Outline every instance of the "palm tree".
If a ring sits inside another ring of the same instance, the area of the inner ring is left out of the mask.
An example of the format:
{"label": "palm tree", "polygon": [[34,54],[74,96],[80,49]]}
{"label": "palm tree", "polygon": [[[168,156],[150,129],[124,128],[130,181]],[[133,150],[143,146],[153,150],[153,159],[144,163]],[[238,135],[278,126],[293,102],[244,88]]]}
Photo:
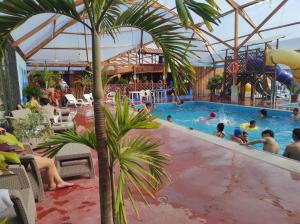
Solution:
{"label": "palm tree", "polygon": [[87,74],[80,79],[80,80],[74,82],[77,83],[78,83],[82,85],[83,86],[83,90],[82,91],[84,95],[85,93],[86,88],[90,88],[92,86],[93,82],[93,78],[91,74]]}
{"label": "palm tree", "polygon": [[[134,5],[129,5],[123,0],[81,0],[77,1],[73,0],[4,0],[0,2],[0,45],[1,49],[5,49],[10,32],[28,20],[29,18],[39,14],[47,13],[51,13],[63,15],[73,19],[84,25],[92,34],[93,81],[93,91],[95,118],[96,148],[98,156],[99,166],[99,175],[101,223],[106,224],[113,224],[112,210],[111,189],[109,166],[109,154],[107,146],[107,137],[105,129],[104,96],[103,86],[101,80],[101,38],[100,33],[109,33],[113,39],[118,35],[120,27],[136,27],[150,34],[157,45],[161,47],[165,57],[165,61],[169,66],[173,75],[175,86],[176,87],[183,83],[182,75],[191,80],[194,73],[193,66],[188,62],[187,50],[190,45],[189,40],[181,31],[182,25],[178,23],[177,17],[171,17],[165,12],[163,12],[159,9],[153,9],[154,0],[143,0],[140,4]],[[206,0],[210,4],[197,3],[192,0],[176,0],[177,7],[179,11],[179,15],[185,27],[193,25],[192,19],[188,12],[190,10],[197,12],[208,23],[213,21],[216,15],[213,8],[214,4],[214,0]],[[84,4],[84,10],[78,13],[76,2],[80,2]],[[2,56],[4,51],[0,51]]]}
{"label": "palm tree", "polygon": [[[134,129],[143,129],[158,128],[160,124],[148,118],[148,116],[144,111],[137,113],[130,111],[130,105],[127,97],[122,104],[119,96],[116,97],[116,111],[114,114],[105,106],[106,124],[106,130],[108,138],[108,142],[110,165],[109,167],[112,197],[112,206],[115,223],[127,223],[124,195],[127,194],[128,198],[137,214],[138,212],[132,192],[136,191],[145,199],[144,194],[154,198],[154,193],[162,183],[168,176],[165,170],[165,166],[168,162],[168,156],[163,154],[157,149],[160,143],[141,136],[133,137],[128,137],[127,133]],[[54,135],[49,138],[43,143],[38,146],[41,148],[48,148],[44,155],[52,157],[67,143],[79,143],[84,144],[92,148],[96,148],[96,137],[94,131],[87,131],[82,134],[78,134],[75,129],[64,133]],[[117,174],[116,179],[114,176],[114,170],[121,170]]]}

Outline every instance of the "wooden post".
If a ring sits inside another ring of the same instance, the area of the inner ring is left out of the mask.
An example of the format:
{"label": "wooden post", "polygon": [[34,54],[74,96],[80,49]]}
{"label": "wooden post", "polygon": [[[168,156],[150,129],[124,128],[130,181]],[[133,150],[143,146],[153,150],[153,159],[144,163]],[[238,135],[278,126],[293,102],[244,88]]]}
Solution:
{"label": "wooden post", "polygon": [[[238,62],[238,11],[236,8],[235,13],[235,24],[234,29],[235,27],[234,34],[234,62]],[[237,82],[237,74],[233,74],[233,84],[231,90],[231,102],[234,103],[238,103],[238,99]]]}

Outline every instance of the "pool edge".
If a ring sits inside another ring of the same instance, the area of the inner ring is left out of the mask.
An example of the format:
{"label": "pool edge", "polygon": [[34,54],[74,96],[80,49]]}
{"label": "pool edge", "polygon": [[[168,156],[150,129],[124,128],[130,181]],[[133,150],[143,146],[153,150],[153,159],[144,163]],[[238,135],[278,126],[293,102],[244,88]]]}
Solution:
{"label": "pool edge", "polygon": [[172,128],[185,133],[216,145],[224,147],[225,149],[232,150],[236,151],[252,158],[262,161],[280,168],[282,168],[293,172],[300,173],[300,162],[295,160],[276,155],[269,152],[261,151],[255,149],[250,147],[243,146],[235,142],[230,141],[196,130],[191,130],[183,126],[166,121],[158,118],[157,120],[168,127],[172,127]]}

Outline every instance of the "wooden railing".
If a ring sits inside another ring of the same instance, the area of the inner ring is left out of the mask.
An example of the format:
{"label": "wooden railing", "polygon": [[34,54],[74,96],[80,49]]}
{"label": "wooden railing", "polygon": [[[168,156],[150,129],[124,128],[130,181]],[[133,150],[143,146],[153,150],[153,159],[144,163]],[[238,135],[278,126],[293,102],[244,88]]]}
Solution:
{"label": "wooden railing", "polygon": [[[161,88],[163,88],[163,84],[161,83],[137,83],[135,84],[109,84],[105,86],[105,94],[109,93],[110,92],[117,92],[125,95],[126,94],[131,91],[150,90]],[[75,86],[75,87],[71,89],[71,93],[77,98],[82,98],[83,96],[83,90],[82,86],[78,85]],[[89,93],[93,91],[92,90],[91,88],[86,88],[85,91],[85,93]]]}

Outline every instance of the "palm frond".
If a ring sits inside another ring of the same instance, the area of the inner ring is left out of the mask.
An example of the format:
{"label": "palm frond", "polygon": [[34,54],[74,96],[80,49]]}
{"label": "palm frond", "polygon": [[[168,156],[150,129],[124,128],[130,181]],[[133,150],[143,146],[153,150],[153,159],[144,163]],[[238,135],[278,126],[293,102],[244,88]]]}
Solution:
{"label": "palm frond", "polygon": [[48,157],[53,158],[63,146],[69,143],[80,143],[85,145],[93,149],[97,148],[96,147],[96,139],[95,132],[93,131],[87,131],[82,134],[84,135],[81,135],[74,130],[69,130],[62,133],[55,134],[49,137],[44,143],[40,143],[37,147],[38,148],[45,148],[47,149],[43,155]]}
{"label": "palm frond", "polygon": [[[157,142],[152,142],[146,137],[139,136],[134,138],[128,138],[123,140],[120,145],[120,152],[116,160],[120,168],[119,180],[117,189],[116,202],[117,214],[118,220],[123,218],[123,214],[125,213],[125,207],[121,206],[124,202],[124,195],[119,192],[121,191],[125,191],[129,200],[137,215],[139,215],[133,194],[135,192],[147,203],[146,195],[155,198],[154,193],[157,189],[168,176],[165,170],[165,166],[168,164],[169,160],[168,156],[161,153],[158,149],[160,144]],[[126,220],[123,220],[119,223],[126,223]]]}
{"label": "palm frond", "polygon": [[205,24],[209,30],[212,30],[211,22],[212,23],[217,25],[220,22],[219,17],[221,16],[219,12],[218,13],[219,8],[214,0],[206,0],[206,3],[196,2],[198,1],[192,0],[176,0],[176,7],[178,14],[179,17],[183,25],[188,29],[191,25],[195,25],[194,22],[193,18],[190,13],[190,9],[192,11],[202,18]]}

